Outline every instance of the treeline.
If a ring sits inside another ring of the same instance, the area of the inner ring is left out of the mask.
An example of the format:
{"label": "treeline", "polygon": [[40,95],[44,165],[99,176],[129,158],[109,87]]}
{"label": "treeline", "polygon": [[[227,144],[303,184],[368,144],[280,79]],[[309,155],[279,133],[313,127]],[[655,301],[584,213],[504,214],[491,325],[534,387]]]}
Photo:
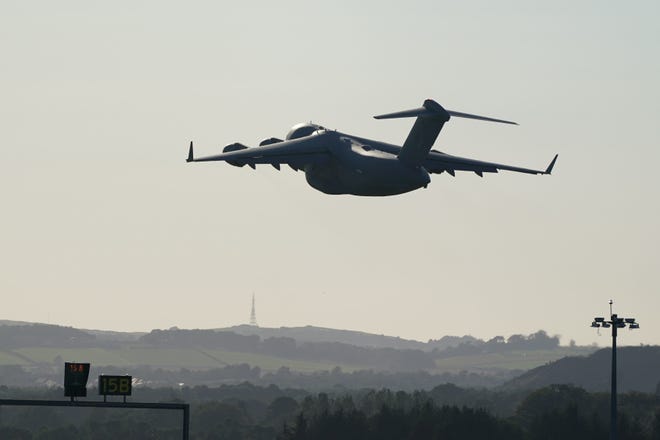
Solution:
{"label": "treeline", "polygon": [[[282,367],[274,371],[264,371],[258,366],[253,366],[243,363],[216,368],[199,370],[183,369],[174,370],[142,366],[130,367],[130,373],[137,382],[137,386],[156,387],[168,387],[184,384],[188,386],[234,384],[247,381],[264,387],[272,384],[282,387],[299,388],[316,391],[340,388],[352,389],[385,387],[400,390],[431,389],[439,383],[451,383],[465,387],[492,387],[500,385],[513,378],[520,371],[514,370],[503,370],[489,374],[485,374],[464,371],[455,373],[446,372],[433,374],[425,371],[403,372],[376,371],[370,369],[350,371],[344,371],[339,366],[332,369],[304,373]],[[26,387],[37,386],[51,386],[62,382],[61,364],[56,367],[40,367],[0,366],[0,383]],[[126,368],[110,366],[97,367],[93,365],[90,375],[90,385],[99,374],[113,374],[122,375],[127,373]]]}
{"label": "treeline", "polygon": [[[303,408],[292,425],[286,425],[278,440],[373,439],[442,439],[565,440],[602,439],[609,437],[609,419],[607,415],[607,400],[600,396],[588,396],[584,390],[568,387],[551,387],[530,395],[521,402],[515,414],[509,417],[497,417],[480,408],[439,405],[432,400],[426,400],[423,396],[395,394],[374,407],[373,403],[365,409],[363,401],[358,408],[351,399],[328,400],[326,396],[318,396],[311,404],[309,396],[303,403]],[[617,438],[623,440],[654,440],[660,438],[660,409],[655,399],[644,396],[629,396],[628,403],[635,407],[620,411]]]}
{"label": "treeline", "polygon": [[337,367],[330,371],[319,371],[311,373],[300,373],[292,371],[287,368],[281,368],[277,371],[264,374],[257,383],[264,384],[275,384],[288,387],[299,387],[309,390],[324,390],[341,388],[350,389],[377,388],[385,387],[404,391],[423,390],[428,390],[436,387],[438,383],[450,383],[465,387],[493,387],[501,384],[519,372],[502,370],[492,374],[482,374],[463,371],[456,373],[448,372],[433,374],[424,371],[410,372],[394,372],[367,370],[359,370],[346,373]]}
{"label": "treeline", "polygon": [[[457,337],[444,337],[438,340],[431,340],[424,344],[425,349],[402,349],[383,347],[368,347],[339,342],[317,341],[299,341],[290,337],[270,337],[262,338],[258,335],[240,334],[228,331],[171,329],[167,330],[154,330],[132,341],[107,339],[113,335],[105,335],[101,338],[88,332],[68,327],[40,324],[23,325],[0,325],[0,350],[13,351],[12,356],[21,357],[17,349],[28,347],[72,348],[87,349],[91,348],[120,349],[128,347],[145,348],[174,348],[220,350],[251,354],[260,354],[283,359],[345,366],[368,370],[390,372],[415,372],[436,369],[436,360],[456,356],[503,352],[518,350],[526,351],[557,348],[559,343],[557,335],[550,337],[542,330],[530,335],[513,335],[506,339],[500,336],[484,341],[469,336]],[[36,362],[26,358],[31,367],[59,366],[63,360],[56,356],[52,361]],[[253,375],[245,378],[252,379]]]}
{"label": "treeline", "polygon": [[438,407],[429,402],[416,405],[409,410],[384,405],[375,414],[368,416],[362,411],[354,409],[329,411],[307,418],[303,414],[299,414],[292,427],[285,427],[284,432],[276,438],[280,440],[330,440],[339,438],[350,440],[372,439],[376,440],[399,439],[445,439],[449,438],[462,439],[523,440],[523,433],[519,427],[505,420],[497,419],[481,409],[450,407]]}
{"label": "treeline", "polygon": [[239,325],[216,330],[231,332],[246,335],[257,335],[264,339],[272,337],[288,337],[303,342],[341,342],[357,346],[380,348],[411,349],[420,349],[426,351],[437,349],[441,350],[449,346],[455,346],[461,343],[477,339],[469,335],[461,336],[444,336],[439,339],[431,339],[426,342],[417,341],[398,337],[374,334],[359,331],[334,329],[314,326],[269,328],[246,325]]}
{"label": "treeline", "polygon": [[479,339],[475,339],[464,341],[455,346],[449,346],[441,350],[434,350],[434,354],[436,358],[446,358],[456,356],[470,355],[492,353],[500,353],[516,351],[552,350],[558,348],[559,344],[559,336],[549,336],[544,330],[540,330],[535,333],[528,335],[515,334],[506,339],[502,336],[497,336],[485,341]]}
{"label": "treeline", "polygon": [[[292,333],[300,338],[284,336],[261,337],[256,334],[248,334],[230,331],[204,330],[185,330],[174,327],[168,330],[154,330],[138,338],[138,342],[144,345],[166,347],[186,347],[195,346],[251,353],[258,352],[280,356],[312,356],[320,352],[341,350],[346,352],[345,356],[347,361],[363,355],[364,351],[357,350],[349,351],[348,347],[374,350],[375,355],[396,351],[414,355],[419,352],[456,353],[494,352],[516,350],[532,350],[557,348],[559,341],[558,336],[549,336],[542,330],[526,336],[517,334],[506,338],[498,336],[486,341],[469,336],[445,336],[436,340],[432,339],[427,342],[409,341],[386,337],[339,330],[325,329],[324,338],[330,338],[334,333],[339,338],[347,338],[346,334],[356,333],[363,338],[357,338],[355,343],[336,341],[306,341],[306,338],[312,338],[319,329],[311,328],[301,328]],[[122,344],[134,342],[137,335],[118,332],[107,332],[79,330],[71,327],[43,324],[20,324],[18,325],[0,325],[0,349],[7,350],[26,347],[74,347],[78,348],[95,347],[116,347]],[[392,347],[381,346],[373,347],[361,342],[373,340],[381,344],[398,342],[402,346]],[[248,331],[242,328],[250,326],[240,326],[241,331]],[[255,329],[265,332],[269,329]],[[278,329],[270,329],[271,334]]]}
{"label": "treeline", "polygon": [[[101,374],[130,374],[143,385],[155,387],[160,386],[171,386],[182,383],[188,386],[203,385],[214,386],[248,381],[260,385],[274,384],[283,387],[301,388],[316,391],[338,388],[348,388],[352,389],[385,387],[402,390],[431,389],[439,383],[451,383],[465,387],[492,387],[501,386],[508,390],[535,389],[557,383],[571,383],[591,391],[608,391],[610,386],[610,372],[608,366],[611,360],[611,349],[602,349],[585,357],[566,357],[520,374],[519,370],[493,370],[486,373],[465,372],[449,373],[431,373],[424,371],[392,372],[371,369],[343,370],[339,367],[311,372],[300,372],[284,367],[271,371],[262,370],[259,366],[253,366],[243,363],[208,369],[166,369],[146,366],[117,367],[92,365],[90,377],[94,378]],[[620,347],[618,351],[619,376],[618,383],[620,391],[655,392],[660,386],[660,347],[656,346]],[[61,360],[58,364],[23,367],[17,366],[0,366],[0,384],[10,384],[18,386],[50,386],[62,383],[62,364]]]}
{"label": "treeline", "polygon": [[[273,355],[296,356],[304,356],[336,347],[341,350],[350,347],[365,349],[369,348],[348,343],[323,341],[315,342],[299,342],[291,337],[272,337],[262,338],[255,334],[241,334],[228,331],[204,330],[197,329],[191,330],[174,328],[167,330],[153,330],[149,333],[140,337],[139,341],[149,345],[168,347],[183,347],[196,346],[210,348],[217,348],[245,352],[260,352]],[[508,337],[496,336],[486,341],[469,336],[458,337],[446,336],[438,340],[429,340],[425,345],[428,350],[416,349],[398,349],[383,347],[371,349],[376,352],[399,351],[408,353],[427,352],[440,353],[450,355],[484,353],[493,353],[520,350],[528,351],[556,349],[559,345],[559,336],[549,336],[543,329],[529,335],[515,334]],[[362,355],[363,351],[355,351],[353,355]],[[351,359],[350,355],[346,355],[347,361]]]}
{"label": "treeline", "polygon": [[[381,348],[362,347],[338,342],[300,342],[288,337],[273,337],[262,339],[257,335],[246,335],[222,331],[169,329],[171,330],[155,330],[141,337],[139,341],[150,346],[169,347],[198,347],[212,349],[221,349],[249,353],[260,353],[284,358],[318,362],[322,361],[355,366],[366,366],[377,370],[400,371],[416,371],[436,368],[434,359],[446,358],[456,356],[516,351],[551,350],[559,347],[559,336],[549,336],[543,329],[527,336],[516,334],[506,339],[500,336],[484,341],[470,337],[443,339],[436,341],[429,341],[428,346],[433,350]],[[450,345],[450,341],[459,342],[456,346]]]}
{"label": "treeline", "polygon": [[296,339],[285,337],[273,337],[262,340],[258,335],[244,335],[228,332],[209,330],[193,330],[172,329],[168,330],[154,330],[140,338],[139,342],[146,345],[160,347],[179,347],[184,348],[195,347],[211,349],[220,349],[248,353],[264,354],[289,359],[317,362],[328,362],[348,365],[369,367],[380,370],[399,371],[415,371],[435,368],[435,362],[429,354],[421,350],[410,349],[376,348],[361,347],[338,342],[307,342],[297,343]]}
{"label": "treeline", "polygon": [[[498,439],[526,440],[577,439],[601,439],[607,437],[609,422],[609,395],[605,393],[589,393],[583,389],[565,385],[557,385],[526,393],[471,389],[463,389],[450,385],[439,386],[428,392],[420,391],[410,392],[368,389],[346,393],[342,392],[310,394],[303,391],[241,384],[234,386],[141,390],[141,401],[185,401],[191,403],[191,438],[196,439],[347,439]],[[79,408],[3,408],[0,414],[0,438],[68,440],[72,438],[107,439],[122,438],[126,440],[147,438],[176,439],[181,437],[181,417],[161,411]],[[627,392],[619,396],[619,438],[623,440],[650,440],[660,438],[660,404],[657,395]],[[61,398],[61,389],[44,392],[0,387],[0,398]]]}

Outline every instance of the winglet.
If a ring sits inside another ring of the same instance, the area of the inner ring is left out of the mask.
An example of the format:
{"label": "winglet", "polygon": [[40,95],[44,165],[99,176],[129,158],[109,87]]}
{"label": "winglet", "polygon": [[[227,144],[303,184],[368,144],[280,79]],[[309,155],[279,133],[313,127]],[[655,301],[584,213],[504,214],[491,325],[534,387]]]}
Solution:
{"label": "winglet", "polygon": [[548,166],[544,173],[545,174],[550,175],[557,159],[558,158],[558,154],[557,153],[551,162]]}
{"label": "winglet", "polygon": [[194,161],[193,152],[193,143],[191,140],[190,145],[188,155],[186,162],[190,162]]}

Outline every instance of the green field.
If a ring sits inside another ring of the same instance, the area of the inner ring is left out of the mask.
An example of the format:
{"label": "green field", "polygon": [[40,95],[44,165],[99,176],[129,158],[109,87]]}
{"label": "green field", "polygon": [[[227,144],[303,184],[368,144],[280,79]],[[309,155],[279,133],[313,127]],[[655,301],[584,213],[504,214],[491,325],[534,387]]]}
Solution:
{"label": "green field", "polygon": [[39,363],[46,364],[55,363],[58,356],[64,361],[81,362],[90,362],[96,365],[110,365],[123,366],[131,364],[121,357],[117,351],[93,348],[87,349],[61,348],[49,348],[37,347],[35,348],[23,348],[15,350],[15,352],[30,360],[34,363]]}
{"label": "green field", "polygon": [[13,354],[12,352],[2,350],[0,353],[0,366],[7,365],[29,365],[31,362]]}
{"label": "green field", "polygon": [[262,370],[271,371],[277,370],[281,367],[287,367],[294,371],[305,372],[310,372],[322,370],[330,370],[336,366],[341,367],[344,372],[351,372],[357,370],[367,368],[363,366],[346,365],[334,363],[316,362],[301,360],[294,360],[259,354],[249,353],[240,353],[215,350],[205,350],[206,353],[228,364],[246,363],[252,366],[259,366]]}
{"label": "green field", "polygon": [[[253,367],[258,366],[265,371],[274,371],[282,367],[287,367],[293,371],[304,372],[310,372],[322,370],[330,370],[335,367],[336,363],[315,362],[287,359],[261,354],[202,349],[196,348],[169,348],[127,347],[116,349],[105,349],[93,348],[85,349],[32,347],[18,349],[14,352],[0,351],[0,365],[52,364],[61,361],[89,362],[97,366],[115,366],[119,367],[140,366],[150,366],[155,368],[172,369],[186,368],[191,369],[201,369],[220,368],[229,365],[245,363]],[[338,365],[347,373],[364,367],[349,365]]]}
{"label": "green field", "polygon": [[[344,372],[370,368],[363,365],[347,365],[321,361],[317,362],[282,358],[265,354],[234,352],[216,349],[188,348],[158,348],[129,345],[115,349],[87,348],[89,349],[35,347],[18,349],[13,351],[0,351],[0,365],[15,365],[56,364],[65,361],[89,362],[96,366],[112,366],[121,367],[144,366],[173,370],[184,368],[193,370],[217,368],[244,363],[253,367],[257,366],[266,372],[286,367],[293,371],[307,373],[317,371],[328,371],[339,365]],[[500,353],[459,356],[436,360],[435,373],[448,372],[498,370],[526,370],[537,367],[566,356],[587,355],[595,349],[589,347],[561,347],[554,350],[541,350],[522,352],[517,351]]]}

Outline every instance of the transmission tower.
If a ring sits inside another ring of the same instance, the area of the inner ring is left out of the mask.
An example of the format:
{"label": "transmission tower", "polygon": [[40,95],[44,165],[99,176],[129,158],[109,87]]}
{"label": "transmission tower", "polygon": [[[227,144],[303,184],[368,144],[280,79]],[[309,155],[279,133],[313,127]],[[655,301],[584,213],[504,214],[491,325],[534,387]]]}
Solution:
{"label": "transmission tower", "polygon": [[253,326],[258,326],[256,318],[255,301],[255,297],[253,293],[252,298],[252,304],[250,318],[250,325]]}

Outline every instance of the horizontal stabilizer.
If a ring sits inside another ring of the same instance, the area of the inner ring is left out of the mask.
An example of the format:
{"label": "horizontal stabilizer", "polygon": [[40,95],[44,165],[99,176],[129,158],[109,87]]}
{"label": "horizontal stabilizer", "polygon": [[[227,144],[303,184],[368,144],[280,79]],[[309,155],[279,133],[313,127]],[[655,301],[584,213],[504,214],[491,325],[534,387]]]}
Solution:
{"label": "horizontal stabilizer", "polygon": [[493,122],[515,125],[519,125],[516,122],[494,118],[477,115],[450,110],[446,110],[439,104],[433,100],[427,98],[422,107],[418,108],[374,116],[375,119],[388,119],[414,117],[432,118],[434,117],[448,120],[450,116],[471,119]]}
{"label": "horizontal stabilizer", "polygon": [[487,117],[476,115],[448,110],[447,113],[452,116],[457,117],[471,119],[486,121],[495,122],[514,125],[518,125],[516,122]]}
{"label": "horizontal stabilizer", "polygon": [[424,100],[424,102],[422,107],[414,109],[406,110],[385,114],[374,116],[375,119],[388,119],[414,117],[433,118],[443,119],[443,122],[447,121],[450,116],[446,110],[436,102],[430,99]]}

